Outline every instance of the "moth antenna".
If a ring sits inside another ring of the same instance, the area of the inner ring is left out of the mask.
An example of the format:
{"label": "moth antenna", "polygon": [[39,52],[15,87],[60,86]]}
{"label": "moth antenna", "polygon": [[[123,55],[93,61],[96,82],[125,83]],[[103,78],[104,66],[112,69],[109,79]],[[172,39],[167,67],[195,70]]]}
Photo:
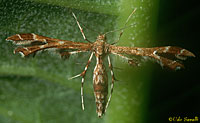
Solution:
{"label": "moth antenna", "polygon": [[98,35],[101,34],[101,33],[96,30],[93,29],[88,27],[89,26],[84,25],[82,22],[78,22],[86,28],[98,34]]}
{"label": "moth antenna", "polygon": [[123,27],[123,28],[118,29],[109,31],[103,34],[107,35],[109,33],[120,31],[133,26],[136,24],[131,24],[131,25]]}
{"label": "moth antenna", "polygon": [[131,26],[126,26],[132,15],[136,12],[136,7],[128,17],[125,23],[123,28],[116,30],[111,31],[104,33],[106,34],[117,31],[120,31],[121,29],[121,31],[119,35],[118,40],[112,43],[112,44],[116,44],[120,39],[124,31],[124,29],[125,29],[134,25],[136,24],[129,25]]}

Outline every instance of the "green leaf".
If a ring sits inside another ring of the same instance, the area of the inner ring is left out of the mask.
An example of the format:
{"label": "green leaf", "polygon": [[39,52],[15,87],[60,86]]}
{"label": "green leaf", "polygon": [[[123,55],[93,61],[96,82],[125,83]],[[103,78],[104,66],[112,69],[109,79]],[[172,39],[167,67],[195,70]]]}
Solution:
{"label": "green leaf", "polygon": [[[95,103],[92,86],[92,73],[95,63],[94,58],[87,73],[84,87],[85,111],[81,111],[80,89],[81,83],[81,79],[68,80],[68,78],[73,76],[82,72],[86,64],[89,57],[89,53],[72,56],[67,60],[61,60],[58,56],[45,52],[38,54],[34,57],[22,58],[18,55],[12,53],[14,46],[9,42],[5,41],[6,37],[19,33],[34,33],[54,38],[83,42],[84,41],[77,25],[71,14],[72,10],[75,13],[79,21],[88,28],[84,28],[84,33],[90,41],[95,41],[99,33],[104,33],[111,30],[123,28],[125,21],[134,8],[138,8],[127,25],[136,24],[132,27],[125,29],[124,33],[117,45],[128,46],[147,46],[152,42],[154,30],[156,26],[157,5],[157,1],[106,1],[102,2],[96,1],[65,1],[59,0],[55,1],[45,0],[35,0],[31,1],[17,0],[9,0],[0,2],[0,38],[0,101],[0,122],[7,123],[44,123],[81,122],[105,122],[112,123],[121,122],[125,123],[132,122],[143,122],[143,118],[145,117],[146,107],[148,103],[148,95],[149,83],[151,79],[151,66],[147,65],[143,67],[137,68],[130,67],[117,57],[112,57],[114,66],[122,68],[122,71],[115,71],[116,76],[120,81],[115,83],[114,93],[109,107],[105,116],[101,119],[97,118]],[[108,35],[108,44],[116,41],[120,32],[115,32]]]}

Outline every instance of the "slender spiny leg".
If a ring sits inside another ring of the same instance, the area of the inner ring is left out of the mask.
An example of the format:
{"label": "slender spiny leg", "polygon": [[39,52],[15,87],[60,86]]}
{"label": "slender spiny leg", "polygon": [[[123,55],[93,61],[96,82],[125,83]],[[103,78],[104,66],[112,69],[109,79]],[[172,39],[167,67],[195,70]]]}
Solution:
{"label": "slender spiny leg", "polygon": [[[135,13],[136,9],[136,7],[129,16],[126,21],[123,28],[125,28],[132,15]],[[120,39],[124,31],[124,29],[122,29],[118,38],[118,40],[111,44],[116,44]]]}
{"label": "slender spiny leg", "polygon": [[70,51],[72,52],[67,51],[63,51],[59,52],[59,53],[61,57],[62,58],[67,59],[71,56],[69,55],[77,54],[83,52],[87,52],[89,51],[84,51],[78,50],[76,51]]}
{"label": "slender spiny leg", "polygon": [[79,53],[83,52],[87,52],[89,51],[85,51],[77,50],[78,51],[73,51],[69,52],[70,55]]}
{"label": "slender spiny leg", "polygon": [[128,62],[129,58],[121,54],[116,53],[112,53],[112,54],[117,55],[123,58],[124,60],[125,58]]}
{"label": "slender spiny leg", "polygon": [[92,59],[94,53],[92,51],[92,53],[85,68],[82,74],[82,78],[81,89],[81,100],[82,108],[84,111],[84,104],[83,91],[84,78],[89,65]]}
{"label": "slender spiny leg", "polygon": [[135,59],[129,58],[121,54],[116,53],[112,53],[112,54],[117,55],[126,60],[128,63],[129,64],[133,66],[140,66],[140,65],[137,59]]}
{"label": "slender spiny leg", "polygon": [[85,74],[90,63],[94,53],[92,52],[88,61],[87,65],[85,67],[84,71],[81,73],[72,77],[68,78],[70,80],[76,78],[80,76],[83,76]]}
{"label": "slender spiny leg", "polygon": [[90,43],[91,43],[86,37],[83,31],[83,28],[81,27],[79,22],[75,14],[72,12],[73,17],[74,17],[79,28],[84,39],[85,40],[89,42]]}
{"label": "slender spiny leg", "polygon": [[112,64],[109,56],[108,57],[108,62],[111,73],[112,78],[111,89],[110,95],[107,102],[105,110],[106,113],[106,109],[107,109],[111,99],[113,91],[115,78],[114,76]]}
{"label": "slender spiny leg", "polygon": [[77,77],[82,76],[81,87],[81,102],[82,108],[84,111],[84,104],[83,91],[84,79],[86,78],[84,78],[87,71],[89,65],[92,59],[94,53],[92,52],[86,66],[85,67],[84,71],[82,73],[68,79],[72,79]]}

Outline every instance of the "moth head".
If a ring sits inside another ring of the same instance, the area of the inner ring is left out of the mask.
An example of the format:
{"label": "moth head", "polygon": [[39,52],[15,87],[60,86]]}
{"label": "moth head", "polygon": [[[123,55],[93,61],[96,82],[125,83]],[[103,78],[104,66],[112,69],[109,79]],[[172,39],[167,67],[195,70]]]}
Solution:
{"label": "moth head", "polygon": [[99,41],[105,42],[106,40],[106,35],[104,34],[102,34],[98,36],[97,39]]}

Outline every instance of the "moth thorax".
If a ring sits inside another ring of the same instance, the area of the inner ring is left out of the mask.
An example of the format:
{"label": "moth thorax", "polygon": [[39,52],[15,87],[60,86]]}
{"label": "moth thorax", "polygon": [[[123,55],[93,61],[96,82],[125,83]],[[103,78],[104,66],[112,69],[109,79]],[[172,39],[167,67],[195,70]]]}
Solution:
{"label": "moth thorax", "polygon": [[98,41],[106,42],[106,37],[104,33],[103,35],[99,35],[97,38],[97,42]]}

